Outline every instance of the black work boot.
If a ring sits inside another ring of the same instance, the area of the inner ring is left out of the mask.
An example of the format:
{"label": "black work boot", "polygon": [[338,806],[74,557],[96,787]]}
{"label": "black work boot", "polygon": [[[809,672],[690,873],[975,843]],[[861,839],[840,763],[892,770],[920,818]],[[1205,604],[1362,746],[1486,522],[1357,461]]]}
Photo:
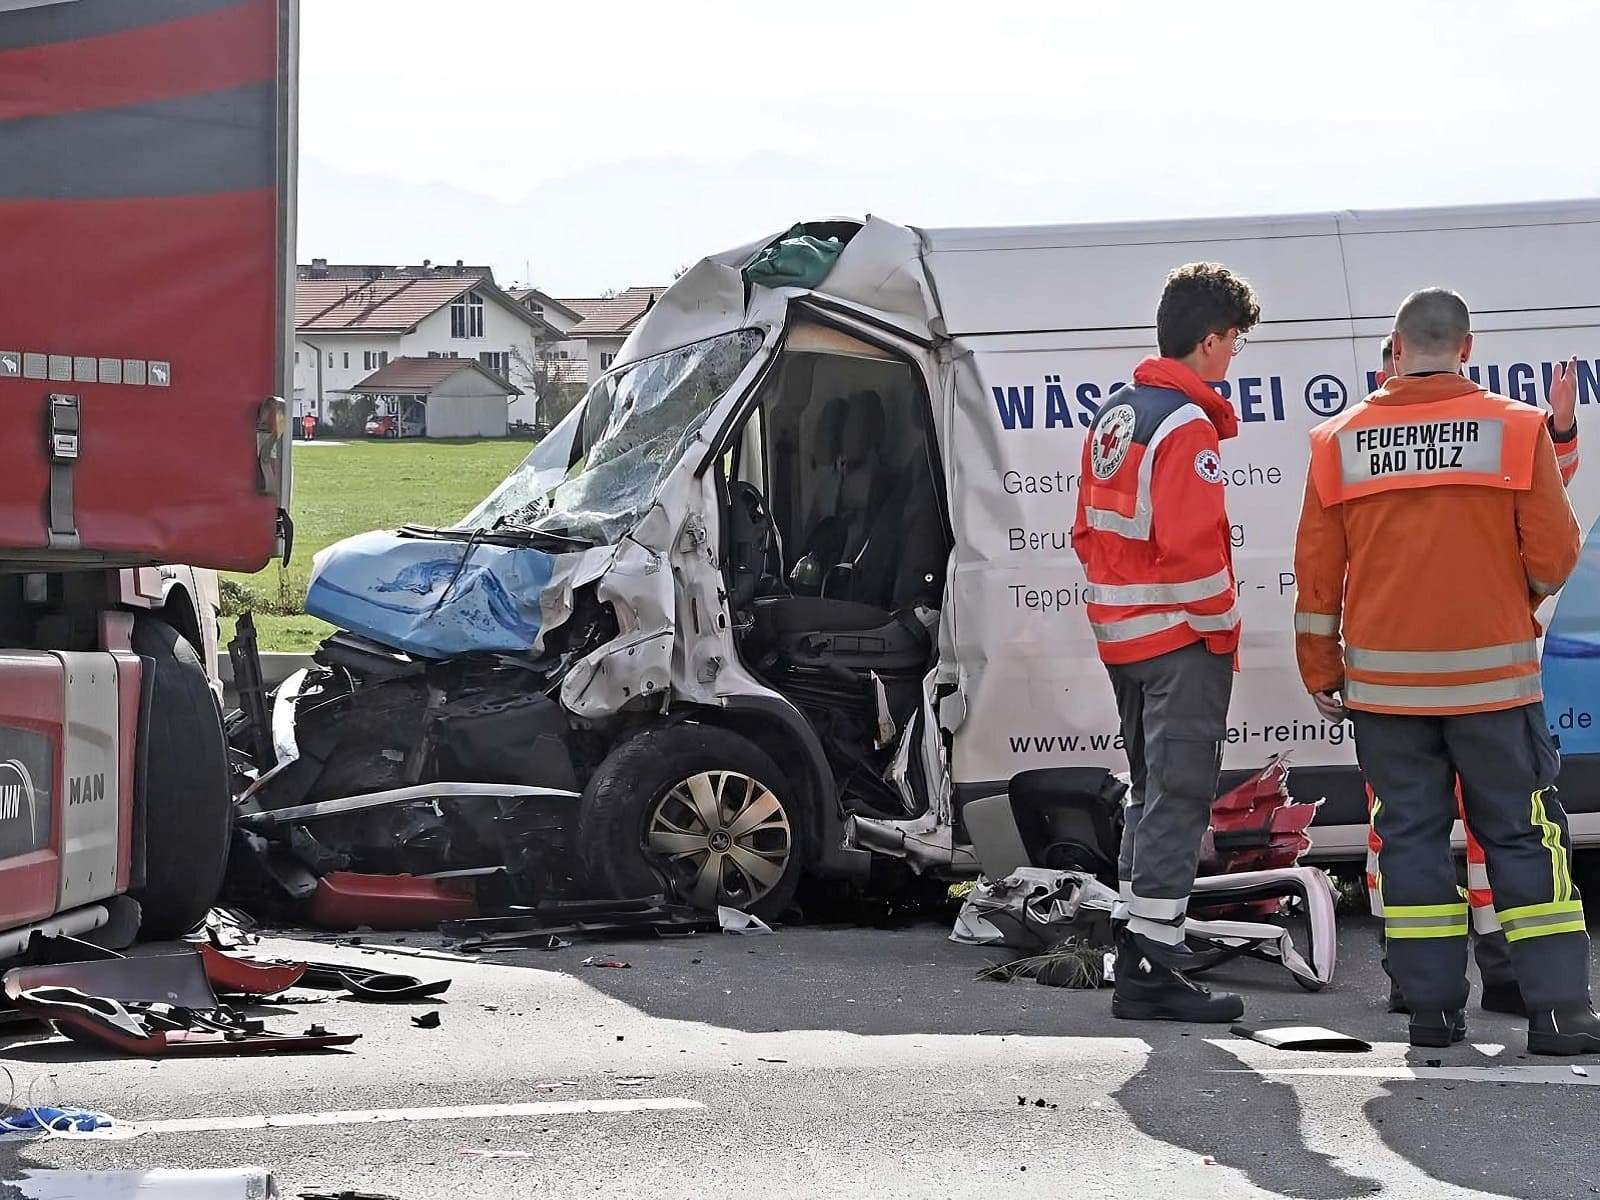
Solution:
{"label": "black work boot", "polygon": [[1518,983],[1514,980],[1485,982],[1481,990],[1480,1006],[1484,1011],[1521,1016],[1525,1017],[1529,1015]]}
{"label": "black work boot", "polygon": [[1155,959],[1181,960],[1182,951],[1166,947],[1151,953],[1139,935],[1125,933],[1119,938],[1112,1006],[1113,1017],[1134,1020],[1161,1020],[1200,1023],[1228,1023],[1242,1018],[1244,1007],[1242,999],[1233,993],[1213,993],[1180,972],[1162,964]]}
{"label": "black work boot", "polygon": [[1578,1008],[1536,1011],[1529,1016],[1528,1049],[1530,1053],[1553,1056],[1600,1053],[1600,1017],[1589,1005]]}
{"label": "black work boot", "polygon": [[1412,1012],[1409,1024],[1409,1040],[1411,1046],[1433,1048],[1444,1047],[1464,1041],[1466,1026],[1464,1011],[1457,1010],[1453,1012],[1435,1011]]}

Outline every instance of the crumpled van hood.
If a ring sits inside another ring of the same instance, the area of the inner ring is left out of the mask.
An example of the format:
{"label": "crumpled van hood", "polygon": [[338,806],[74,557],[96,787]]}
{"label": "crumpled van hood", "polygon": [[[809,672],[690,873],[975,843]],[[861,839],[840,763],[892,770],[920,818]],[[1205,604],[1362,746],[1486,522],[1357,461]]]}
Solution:
{"label": "crumpled van hood", "polygon": [[579,555],[555,555],[533,548],[409,536],[396,531],[375,531],[348,538],[316,554],[305,611],[349,631],[418,657],[440,659],[471,652],[520,652],[535,649],[548,622],[540,601],[558,570],[558,561]]}

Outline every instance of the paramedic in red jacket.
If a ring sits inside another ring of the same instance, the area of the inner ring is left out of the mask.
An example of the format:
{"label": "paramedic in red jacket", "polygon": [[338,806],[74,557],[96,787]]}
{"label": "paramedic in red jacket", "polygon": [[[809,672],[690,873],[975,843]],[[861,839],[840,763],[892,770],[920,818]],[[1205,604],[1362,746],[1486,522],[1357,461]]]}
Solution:
{"label": "paramedic in red jacket", "polygon": [[1190,960],[1182,927],[1218,777],[1240,629],[1219,443],[1237,434],[1237,414],[1207,381],[1221,380],[1259,317],[1259,305],[1249,284],[1218,264],[1194,262],[1168,275],[1156,316],[1159,357],[1148,357],[1135,368],[1132,384],[1107,397],[1084,441],[1072,544],[1085,569],[1087,615],[1116,697],[1133,782],[1119,864],[1121,929],[1112,1013],[1122,1018],[1225,1022],[1239,1018],[1244,1006],[1236,995],[1212,994],[1183,974]]}

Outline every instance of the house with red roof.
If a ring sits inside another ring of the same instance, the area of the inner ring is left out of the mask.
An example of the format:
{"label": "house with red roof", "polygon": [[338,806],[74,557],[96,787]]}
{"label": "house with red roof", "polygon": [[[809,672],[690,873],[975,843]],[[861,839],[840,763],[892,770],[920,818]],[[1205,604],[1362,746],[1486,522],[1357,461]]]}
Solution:
{"label": "house with red roof", "polygon": [[561,341],[562,331],[496,284],[491,268],[464,264],[405,266],[333,264],[317,259],[297,269],[295,304],[295,416],[311,413],[326,422],[334,400],[374,394],[361,388],[380,370],[400,359],[454,359],[478,363],[488,376],[503,381],[507,421],[537,424],[537,390],[523,365],[538,361],[540,345]]}

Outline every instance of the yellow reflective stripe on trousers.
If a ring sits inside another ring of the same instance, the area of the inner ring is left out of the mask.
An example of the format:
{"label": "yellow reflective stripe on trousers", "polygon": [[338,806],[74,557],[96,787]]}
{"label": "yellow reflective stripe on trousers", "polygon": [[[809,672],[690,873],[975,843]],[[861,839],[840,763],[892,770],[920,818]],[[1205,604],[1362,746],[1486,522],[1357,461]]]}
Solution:
{"label": "yellow reflective stripe on trousers", "polygon": [[1537,674],[1487,682],[1444,686],[1423,686],[1369,683],[1352,679],[1345,681],[1344,698],[1352,705],[1371,704],[1410,710],[1451,709],[1469,705],[1538,699],[1540,694],[1540,680]]}
{"label": "yellow reflective stripe on trousers", "polygon": [[1524,906],[1498,912],[1497,914],[1508,941],[1517,941],[1529,938],[1585,931],[1585,925],[1581,900],[1570,899]]}
{"label": "yellow reflective stripe on trousers", "polygon": [[1571,901],[1573,893],[1566,850],[1562,840],[1560,827],[1548,817],[1543,804],[1544,789],[1531,793],[1531,812],[1533,824],[1541,833],[1541,843],[1552,856],[1552,901],[1557,902]]}
{"label": "yellow reflective stripe on trousers", "polygon": [[1454,903],[1429,905],[1384,905],[1385,935],[1389,938],[1432,938],[1465,937],[1468,932],[1468,905],[1463,901]]}
{"label": "yellow reflective stripe on trousers", "polygon": [[1294,616],[1294,631],[1298,634],[1304,634],[1335,637],[1340,633],[1340,613],[1296,612]]}
{"label": "yellow reflective stripe on trousers", "polygon": [[1538,647],[1535,640],[1450,651],[1374,650],[1351,646],[1346,648],[1346,663],[1351,669],[1387,673],[1411,674],[1455,673],[1522,665],[1538,662]]}

